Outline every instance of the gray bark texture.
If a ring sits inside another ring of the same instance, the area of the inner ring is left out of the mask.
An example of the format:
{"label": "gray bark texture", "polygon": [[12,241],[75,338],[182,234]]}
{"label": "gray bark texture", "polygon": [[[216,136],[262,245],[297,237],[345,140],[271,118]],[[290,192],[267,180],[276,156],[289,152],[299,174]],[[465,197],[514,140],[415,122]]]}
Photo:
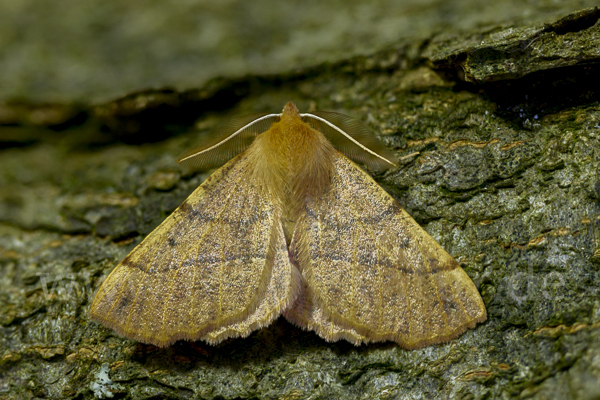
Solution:
{"label": "gray bark texture", "polygon": [[[283,2],[258,1],[168,2],[78,1],[48,2],[0,0],[0,46],[0,399],[91,399],[96,398],[165,399],[600,399],[600,11],[592,1],[418,2],[379,1]],[[231,116],[257,112],[278,112],[290,100],[301,110],[335,110],[362,119],[402,158],[399,166],[374,177],[456,259],[478,287],[488,310],[488,320],[449,343],[411,351],[386,343],[356,347],[344,341],[329,343],[280,319],[244,339],[230,339],[214,347],[202,342],[180,342],[163,349],[125,339],[87,318],[94,291],[120,260],[172,211],[209,175],[184,173],[175,162],[176,156],[194,144],[199,135]]]}

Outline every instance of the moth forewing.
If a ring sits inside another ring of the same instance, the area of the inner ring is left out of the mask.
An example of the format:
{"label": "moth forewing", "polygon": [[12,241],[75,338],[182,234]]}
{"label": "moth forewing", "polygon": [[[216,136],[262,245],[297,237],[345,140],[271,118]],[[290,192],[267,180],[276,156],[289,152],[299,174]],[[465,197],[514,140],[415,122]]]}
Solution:
{"label": "moth forewing", "polygon": [[[91,317],[127,337],[159,346],[166,346],[180,339],[194,340],[204,339],[212,343],[233,336],[245,336],[255,329],[271,322],[296,296],[291,267],[284,263],[275,261],[285,243],[280,226],[279,210],[269,198],[265,198],[259,184],[253,177],[247,155],[242,153],[212,175],[176,210],[121,262],[103,283],[93,301],[90,311]],[[272,279],[276,280],[276,290],[270,290]],[[275,273],[271,270],[275,267],[281,268]]]}
{"label": "moth forewing", "polygon": [[305,213],[297,223],[292,242],[293,255],[306,281],[298,303],[284,313],[289,320],[303,327],[314,330],[321,336],[330,341],[344,338],[356,344],[390,340],[395,341],[404,347],[412,349],[449,340],[486,319],[486,311],[482,300],[473,283],[455,261],[369,176],[340,153],[335,160],[331,185],[319,198],[308,199]]}

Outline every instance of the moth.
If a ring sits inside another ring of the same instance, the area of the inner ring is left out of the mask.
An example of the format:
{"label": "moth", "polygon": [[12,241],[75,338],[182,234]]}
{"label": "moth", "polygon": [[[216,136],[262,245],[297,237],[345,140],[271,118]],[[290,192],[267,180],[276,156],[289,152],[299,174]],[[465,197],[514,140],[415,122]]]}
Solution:
{"label": "moth", "polygon": [[413,349],[449,340],[486,319],[486,309],[475,285],[454,259],[411,218],[392,197],[352,160],[380,170],[395,164],[395,156],[358,121],[337,113],[323,111],[302,115],[292,102],[286,104],[281,114],[263,114],[240,117],[223,126],[219,133],[182,156],[178,162],[198,168],[215,167],[225,158],[230,160],[207,179],[159,226],[123,259],[101,285],[90,307],[90,317],[128,338],[163,347],[180,340],[203,340],[213,345],[227,338],[245,337],[282,315],[293,324],[316,333],[327,341],[346,340],[356,345],[372,342],[393,341],[405,348]]}

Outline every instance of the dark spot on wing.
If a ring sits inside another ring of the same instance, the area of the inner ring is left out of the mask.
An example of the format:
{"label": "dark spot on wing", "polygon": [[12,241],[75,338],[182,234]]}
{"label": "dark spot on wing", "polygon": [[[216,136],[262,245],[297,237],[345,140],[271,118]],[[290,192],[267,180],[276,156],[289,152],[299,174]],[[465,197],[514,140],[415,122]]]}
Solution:
{"label": "dark spot on wing", "polygon": [[130,301],[128,296],[124,295],[119,298],[118,302],[115,307],[116,310],[120,310],[125,308],[129,305]]}
{"label": "dark spot on wing", "polygon": [[409,247],[411,241],[409,237],[404,237],[399,244],[399,247],[405,249]]}
{"label": "dark spot on wing", "polygon": [[196,218],[199,213],[189,204],[187,200],[186,200],[179,206],[179,210],[189,219],[192,219]]}

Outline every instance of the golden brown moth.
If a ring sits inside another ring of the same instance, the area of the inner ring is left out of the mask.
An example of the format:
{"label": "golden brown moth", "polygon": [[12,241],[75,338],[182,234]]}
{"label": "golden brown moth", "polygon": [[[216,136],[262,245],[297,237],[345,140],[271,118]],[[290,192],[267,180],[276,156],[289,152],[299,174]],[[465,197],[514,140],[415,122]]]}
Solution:
{"label": "golden brown moth", "polygon": [[167,346],[180,339],[205,341],[214,344],[231,337],[245,337],[283,314],[289,321],[330,341],[345,339],[355,344],[392,340],[406,348],[412,349],[449,340],[486,319],[485,306],[474,284],[453,258],[447,253],[365,172],[342,153],[363,164],[381,169],[394,164],[395,158],[360,122],[340,114],[327,112],[300,114],[292,103],[288,103],[280,114],[264,114],[241,117],[222,127],[220,135],[212,136],[200,146],[183,155],[179,162],[199,168],[208,168],[232,158],[205,181],[158,227],[141,242],[109,275],[99,289],[91,306],[90,317],[126,337],[160,346]]}

